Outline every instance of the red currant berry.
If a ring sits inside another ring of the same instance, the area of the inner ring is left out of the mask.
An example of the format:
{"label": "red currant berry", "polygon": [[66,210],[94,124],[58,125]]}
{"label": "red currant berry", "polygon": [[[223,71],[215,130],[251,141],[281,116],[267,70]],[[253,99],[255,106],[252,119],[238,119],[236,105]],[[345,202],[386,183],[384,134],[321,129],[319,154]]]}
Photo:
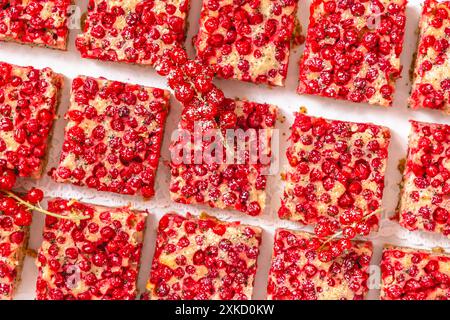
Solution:
{"label": "red currant berry", "polygon": [[352,246],[352,244],[350,240],[346,239],[342,239],[338,240],[338,246],[343,250],[347,250],[351,248]]}
{"label": "red currant berry", "polygon": [[16,177],[14,173],[10,170],[7,170],[3,172],[0,177],[0,189],[7,190],[11,190],[15,183],[16,179]]}
{"label": "red currant berry", "polygon": [[355,229],[357,233],[364,236],[369,234],[370,230],[370,228],[367,223],[363,222],[358,222],[355,228]]}
{"label": "red currant berry", "polygon": [[20,207],[14,218],[14,223],[19,226],[28,226],[31,224],[32,216],[30,212],[25,209],[21,208]]}
{"label": "red currant berry", "polygon": [[328,262],[331,261],[332,257],[332,253],[328,250],[323,250],[318,253],[318,257],[320,261],[324,262]]}
{"label": "red currant berry", "polygon": [[26,196],[26,200],[33,204],[40,203],[38,202],[42,201],[44,195],[42,190],[36,188],[32,188],[27,194]]}
{"label": "red currant berry", "polygon": [[354,228],[350,227],[345,227],[343,230],[343,236],[347,239],[352,239],[356,236],[356,232]]}

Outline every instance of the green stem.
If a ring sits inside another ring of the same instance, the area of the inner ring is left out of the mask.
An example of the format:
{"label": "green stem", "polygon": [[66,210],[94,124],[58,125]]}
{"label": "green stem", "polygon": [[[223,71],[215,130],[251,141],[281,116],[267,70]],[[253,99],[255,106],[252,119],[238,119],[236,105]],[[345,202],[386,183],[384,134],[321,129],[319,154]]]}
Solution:
{"label": "green stem", "polygon": [[14,199],[21,204],[34,211],[36,211],[42,213],[46,215],[52,216],[56,218],[63,219],[72,220],[76,220],[76,221],[88,219],[91,217],[87,216],[80,216],[72,215],[66,216],[53,213],[42,208],[34,205],[24,200],[12,192],[0,189],[0,191],[4,193],[7,196]]}

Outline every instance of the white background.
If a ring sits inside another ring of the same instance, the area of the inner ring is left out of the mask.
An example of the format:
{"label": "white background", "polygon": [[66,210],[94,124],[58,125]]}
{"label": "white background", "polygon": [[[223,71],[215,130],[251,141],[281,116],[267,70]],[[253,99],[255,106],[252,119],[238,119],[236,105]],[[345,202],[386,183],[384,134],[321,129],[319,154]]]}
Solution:
{"label": "white background", "polygon": [[[388,243],[428,249],[437,246],[450,249],[450,240],[441,236],[420,232],[410,233],[386,218],[394,213],[399,194],[398,184],[402,178],[397,168],[399,160],[406,156],[407,139],[410,128],[408,119],[441,123],[450,123],[449,117],[431,110],[414,111],[407,109],[406,102],[411,86],[408,73],[417,40],[416,32],[420,13],[420,1],[411,0],[407,8],[407,21],[404,48],[401,58],[403,66],[402,78],[397,82],[393,108],[386,108],[310,96],[300,96],[296,94],[298,62],[304,46],[293,48],[291,54],[287,82],[284,88],[271,88],[230,80],[216,80],[217,84],[227,96],[278,105],[284,121],[279,121],[277,125],[280,130],[280,166],[283,171],[286,165],[285,153],[290,126],[293,120],[293,113],[303,106],[307,108],[308,114],[327,118],[363,122],[371,122],[389,127],[392,134],[383,203],[385,211],[379,234],[372,236],[375,248],[372,264],[378,266],[383,244]],[[144,290],[151,264],[154,248],[157,222],[162,214],[170,211],[198,213],[205,211],[224,220],[238,220],[252,225],[261,226],[264,230],[258,269],[255,284],[254,299],[265,299],[274,230],[278,227],[288,227],[294,229],[302,229],[300,225],[279,220],[277,216],[283,184],[279,174],[268,177],[268,199],[265,212],[259,217],[250,217],[238,212],[214,210],[207,207],[179,205],[170,201],[168,189],[170,174],[166,164],[169,159],[168,145],[171,132],[176,128],[180,115],[180,104],[171,97],[172,108],[167,121],[161,160],[157,176],[155,199],[143,201],[138,197],[122,196],[111,193],[97,192],[91,189],[55,183],[47,175],[38,182],[20,180],[20,185],[27,188],[37,184],[50,197],[74,198],[91,203],[113,206],[119,206],[131,203],[136,209],[147,209],[150,213],[148,221],[138,286],[140,291]],[[152,68],[116,63],[102,62],[81,58],[74,45],[75,37],[81,30],[71,30],[69,41],[69,50],[64,52],[43,48],[34,48],[17,44],[0,43],[0,60],[20,65],[31,65],[38,68],[49,67],[65,76],[62,100],[50,151],[50,159],[46,171],[57,164],[62,143],[65,121],[62,116],[68,108],[70,83],[73,78],[80,74],[163,88],[167,88],[164,78],[158,76]],[[16,294],[15,299],[34,299],[35,284],[37,276],[37,269],[32,258],[27,256],[22,276],[23,280]],[[192,4],[189,19],[190,23],[186,45],[190,55],[194,56],[191,40],[198,30],[201,0],[191,0]],[[30,248],[38,249],[42,239],[43,216],[36,212],[31,230]],[[305,34],[308,22],[310,1],[300,0],[297,14]],[[370,290],[369,299],[378,299],[379,294],[378,290]],[[87,3],[83,0],[82,11],[84,12]]]}

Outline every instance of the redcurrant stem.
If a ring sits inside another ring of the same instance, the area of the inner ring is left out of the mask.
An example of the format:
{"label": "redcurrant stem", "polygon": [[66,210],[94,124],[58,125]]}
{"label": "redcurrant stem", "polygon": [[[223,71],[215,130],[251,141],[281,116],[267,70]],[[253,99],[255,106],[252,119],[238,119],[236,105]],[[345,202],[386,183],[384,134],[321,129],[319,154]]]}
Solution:
{"label": "redcurrant stem", "polygon": [[77,221],[82,220],[88,219],[91,217],[87,216],[71,215],[65,216],[50,212],[44,209],[38,203],[38,207],[24,200],[12,192],[5,190],[1,190],[0,188],[0,191],[4,193],[7,196],[14,199],[21,204],[34,211],[35,211],[51,216],[62,219],[73,220]]}
{"label": "redcurrant stem", "polygon": [[[324,248],[324,246],[332,241],[338,237],[343,234],[343,230],[340,231],[334,234],[325,241],[324,241],[319,249],[319,251]],[[365,216],[364,216],[362,220],[365,220],[378,213],[382,211],[380,210],[376,210],[371,213]],[[352,224],[351,227],[355,227],[356,226],[356,222]]]}

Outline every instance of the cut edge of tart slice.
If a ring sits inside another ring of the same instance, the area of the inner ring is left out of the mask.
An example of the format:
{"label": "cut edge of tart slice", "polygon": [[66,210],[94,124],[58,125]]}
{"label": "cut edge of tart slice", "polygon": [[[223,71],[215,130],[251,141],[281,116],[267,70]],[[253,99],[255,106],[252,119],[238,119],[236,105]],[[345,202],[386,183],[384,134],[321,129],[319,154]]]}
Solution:
{"label": "cut edge of tart slice", "polygon": [[[8,129],[4,128],[0,134],[0,140],[3,146],[0,156],[6,163],[7,168],[15,171],[18,176],[30,177],[36,179],[42,177],[49,155],[50,142],[54,129],[54,124],[61,99],[64,77],[49,68],[38,69],[31,66],[20,66],[0,61],[2,75],[0,79],[1,101],[5,102],[2,118],[5,125],[8,125]],[[21,99],[12,100],[9,95],[16,94],[21,91]],[[6,114],[13,117],[13,122],[7,118]],[[39,81],[39,87],[36,86]]]}
{"label": "cut edge of tart slice", "polygon": [[[271,147],[274,127],[276,122],[278,108],[273,105],[242,100],[225,99],[218,111],[219,117],[217,124],[218,128],[213,128],[209,133],[220,133],[214,137],[220,140],[219,146],[223,149],[224,156],[231,148],[237,157],[242,146],[233,144],[227,144],[228,129],[232,131],[239,140],[240,131],[252,141],[256,141],[258,150],[251,149],[256,145],[251,142],[245,143],[245,151],[250,153],[250,157],[241,164],[238,157],[232,163],[228,163],[228,158],[224,161],[211,163],[202,158],[200,163],[175,163],[172,158],[171,167],[171,175],[170,192],[172,200],[183,203],[196,203],[224,209],[232,209],[246,213],[252,216],[256,216],[262,213],[265,207],[267,175],[270,170]],[[185,140],[174,140],[170,147],[173,152],[179,149],[180,145],[184,145]],[[182,120],[179,125],[180,130],[189,129],[189,125]],[[211,146],[210,144],[202,144],[202,150],[206,153]],[[190,149],[189,153],[196,152]]]}
{"label": "cut edge of tart slice", "polygon": [[386,244],[383,249],[382,258],[380,265],[381,269],[381,291],[380,296],[381,300],[446,300],[450,299],[450,255],[441,248],[435,248],[431,250],[410,248],[396,245]]}
{"label": "cut edge of tart slice", "polygon": [[326,119],[321,117],[311,116],[298,112],[295,118],[290,137],[291,143],[286,152],[289,164],[281,205],[278,214],[281,219],[287,219],[307,225],[316,224],[324,219],[331,231],[347,226],[366,217],[369,230],[361,233],[365,235],[371,230],[377,231],[382,204],[384,185],[384,180],[390,140],[390,130],[386,127],[369,123],[360,123],[347,121]]}
{"label": "cut edge of tart slice", "polygon": [[48,211],[61,215],[74,215],[90,216],[91,218],[80,221],[74,221],[47,216],[43,230],[44,239],[39,249],[38,256],[36,261],[39,271],[36,287],[37,300],[63,300],[68,299],[91,300],[101,299],[128,300],[134,300],[137,295],[137,285],[138,275],[141,263],[141,256],[148,211],[133,210],[130,206],[120,207],[109,207],[84,203],[74,200],[66,200],[59,197],[48,201]]}
{"label": "cut edge of tart slice", "polygon": [[170,109],[170,94],[167,90],[105,79],[86,76],[78,76],[72,81],[71,102],[65,117],[69,121],[65,128],[64,141],[58,168],[54,170],[52,175],[56,182],[66,182],[99,190],[131,195],[140,193],[146,198],[152,198],[155,192],[154,187],[161,151],[165,122]]}
{"label": "cut edge of tart slice", "polygon": [[[26,25],[32,30],[34,30],[32,20],[28,17],[32,14],[39,14],[39,19],[37,23],[45,23],[44,18],[48,20],[51,19],[55,24],[55,18],[59,22],[59,26],[46,27],[46,26],[36,29],[46,34],[40,36],[35,34],[31,36],[22,30],[18,33],[14,32],[7,34],[11,27],[11,20],[9,16],[6,20],[5,15],[9,13],[8,9],[14,7],[11,3],[9,8],[2,8],[0,14],[0,28],[4,29],[0,34],[0,41],[16,43],[19,44],[52,49],[64,51],[68,51],[69,29],[69,7],[74,4],[74,0],[66,0],[58,1],[59,7],[56,6],[56,1],[49,0],[39,1],[26,1],[20,0],[17,6],[21,6],[25,3],[29,5],[25,8],[20,8],[25,12],[15,11],[19,16],[17,20]],[[54,43],[46,43],[46,41],[54,41]]]}
{"label": "cut edge of tart slice", "polygon": [[[0,267],[1,274],[5,277],[0,276],[0,300],[12,300],[21,281],[23,267],[28,245],[30,233],[30,227],[32,219],[32,212],[27,208],[19,204],[16,200],[9,198],[2,193],[0,196],[1,200],[0,209]],[[18,212],[19,208],[22,211]]]}
{"label": "cut edge of tart slice", "polygon": [[367,282],[369,278],[369,267],[373,252],[372,241],[352,241],[352,247],[326,262],[320,259],[321,246],[325,243],[310,232],[296,231],[283,228],[278,228],[275,233],[267,290],[269,300],[363,300],[367,295],[369,290]]}
{"label": "cut edge of tart slice", "polygon": [[[395,80],[400,77],[401,69],[400,55],[403,46],[406,16],[406,0],[397,0],[393,1],[383,0],[376,3],[358,0],[351,3],[338,5],[337,1],[313,0],[310,7],[310,18],[305,46],[305,50],[299,63],[299,84],[297,88],[297,93],[314,95],[359,103],[365,102],[374,105],[387,107],[392,105],[395,88]],[[347,47],[354,48],[350,52]],[[341,16],[348,18],[341,20]]]}
{"label": "cut edge of tart slice", "polygon": [[450,1],[425,0],[419,23],[419,35],[417,43],[417,49],[412,66],[412,86],[411,93],[408,99],[408,107],[412,109],[426,108],[431,109],[440,110],[447,114],[450,114],[450,98],[449,94],[450,86],[450,80],[446,77],[448,54],[450,53],[448,37],[450,34]]}
{"label": "cut edge of tart slice", "polygon": [[[188,24],[188,17],[191,0],[155,0],[150,2],[140,1],[123,1],[119,3],[113,2],[94,3],[87,11],[82,33],[77,36],[75,44],[82,57],[85,58],[143,65],[155,65],[160,58],[166,55],[173,49],[184,45]],[[141,34],[136,35],[136,26],[140,27]],[[129,39],[132,35],[135,39]]]}
{"label": "cut edge of tart slice", "polygon": [[[288,68],[290,52],[290,44],[294,29],[297,9],[297,0],[287,1],[268,1],[240,4],[217,3],[210,5],[207,0],[203,1],[199,24],[200,29],[195,39],[195,45],[198,56],[206,63],[212,66],[218,76],[225,79],[233,79],[260,84],[267,84],[275,86],[284,86]],[[243,35],[236,33],[236,29],[246,29],[250,31]],[[245,25],[246,20],[255,21]]]}
{"label": "cut edge of tart slice", "polygon": [[[158,231],[150,276],[142,299],[167,299],[171,300],[180,299],[224,300],[237,299],[251,299],[253,291],[262,232],[261,228],[234,222],[222,221],[203,213],[198,218],[188,213],[186,217],[172,212],[164,215],[159,222]],[[231,270],[234,276],[228,274]]]}
{"label": "cut edge of tart slice", "polygon": [[401,226],[411,231],[419,230],[440,233],[450,238],[450,207],[445,195],[450,191],[450,157],[448,153],[450,149],[450,125],[410,120],[411,130],[409,135],[407,156],[400,186],[400,193],[397,209],[398,219]]}

